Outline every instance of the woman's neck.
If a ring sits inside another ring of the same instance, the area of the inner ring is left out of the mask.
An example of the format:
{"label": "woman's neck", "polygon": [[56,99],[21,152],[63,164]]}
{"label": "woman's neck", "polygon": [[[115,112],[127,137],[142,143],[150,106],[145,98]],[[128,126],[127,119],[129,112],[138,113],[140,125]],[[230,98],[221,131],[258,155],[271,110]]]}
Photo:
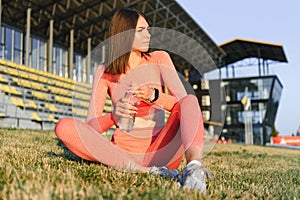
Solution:
{"label": "woman's neck", "polygon": [[131,70],[132,69],[138,66],[139,63],[141,62],[142,58],[141,52],[137,51],[131,51],[128,62],[128,66]]}

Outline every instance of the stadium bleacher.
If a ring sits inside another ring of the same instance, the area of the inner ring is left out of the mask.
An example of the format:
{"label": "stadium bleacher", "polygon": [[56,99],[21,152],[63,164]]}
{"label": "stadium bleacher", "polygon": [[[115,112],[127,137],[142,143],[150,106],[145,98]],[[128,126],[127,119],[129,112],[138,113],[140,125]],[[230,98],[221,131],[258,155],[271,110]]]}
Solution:
{"label": "stadium bleacher", "polygon": [[[53,129],[58,121],[64,117],[74,117],[83,121],[86,119],[89,103],[92,85],[76,81],[43,71],[35,69],[6,60],[0,59],[0,96],[1,100],[0,111],[0,120],[7,125],[14,127],[41,129]],[[104,113],[109,112],[112,110],[111,100],[107,97]]]}
{"label": "stadium bleacher", "polygon": [[[0,97],[1,101],[0,108],[0,122],[6,126],[35,129],[53,130],[59,119],[66,117],[73,117],[85,121],[89,104],[91,89],[91,85],[66,78],[43,71],[35,69],[8,61],[0,59]],[[103,115],[104,114],[112,111],[112,103],[109,97],[107,97]],[[114,125],[107,133],[111,133],[115,128]],[[169,112],[166,112],[166,119],[169,115]]]}

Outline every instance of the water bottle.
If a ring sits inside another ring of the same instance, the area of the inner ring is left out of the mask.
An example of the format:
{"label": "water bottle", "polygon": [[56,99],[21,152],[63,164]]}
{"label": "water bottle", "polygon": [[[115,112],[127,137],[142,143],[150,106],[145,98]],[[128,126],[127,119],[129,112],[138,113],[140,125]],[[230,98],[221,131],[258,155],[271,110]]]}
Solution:
{"label": "water bottle", "polygon": [[[119,120],[118,125],[121,130],[124,131],[130,132],[133,128],[135,119],[135,114],[132,114],[131,117],[121,117]],[[129,91],[127,91],[124,96],[124,97],[128,99],[129,103],[135,106],[138,104],[138,98]]]}

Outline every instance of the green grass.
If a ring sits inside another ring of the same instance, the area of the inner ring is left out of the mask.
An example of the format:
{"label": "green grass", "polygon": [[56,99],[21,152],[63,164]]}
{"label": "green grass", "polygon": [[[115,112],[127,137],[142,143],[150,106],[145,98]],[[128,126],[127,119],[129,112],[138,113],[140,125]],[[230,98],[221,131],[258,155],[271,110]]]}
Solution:
{"label": "green grass", "polygon": [[213,174],[215,178],[208,181],[208,191],[206,195],[200,194],[196,191],[181,190],[176,182],[170,180],[143,174],[126,173],[108,168],[100,164],[83,161],[65,151],[58,144],[53,131],[40,131],[8,129],[0,129],[0,146],[1,150],[0,159],[0,199],[126,199],[300,199],[300,150],[293,150],[235,144],[217,144],[204,160],[205,165]]}

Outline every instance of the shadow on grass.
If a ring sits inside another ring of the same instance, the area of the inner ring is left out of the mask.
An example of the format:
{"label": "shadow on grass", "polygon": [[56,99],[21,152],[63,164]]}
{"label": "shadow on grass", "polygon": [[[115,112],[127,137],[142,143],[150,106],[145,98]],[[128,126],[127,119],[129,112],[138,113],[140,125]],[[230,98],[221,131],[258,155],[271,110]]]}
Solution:
{"label": "shadow on grass", "polygon": [[78,162],[94,163],[96,162],[89,161],[81,158],[76,155],[69,150],[61,141],[62,140],[60,140],[56,138],[55,140],[57,141],[57,146],[63,149],[63,153],[60,153],[58,154],[52,151],[47,153],[49,156],[54,157],[62,157],[68,160]]}

